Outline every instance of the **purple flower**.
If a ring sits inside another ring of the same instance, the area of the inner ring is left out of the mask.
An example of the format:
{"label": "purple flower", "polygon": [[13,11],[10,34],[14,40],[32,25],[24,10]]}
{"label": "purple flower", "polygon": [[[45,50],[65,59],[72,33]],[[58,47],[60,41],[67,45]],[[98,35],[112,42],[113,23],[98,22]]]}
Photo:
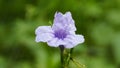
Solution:
{"label": "purple flower", "polygon": [[84,42],[84,37],[81,35],[79,35],[75,34],[76,29],[75,25],[74,20],[73,20],[70,12],[66,12],[65,14],[59,13],[61,12],[56,12],[54,17],[55,19],[54,18],[54,22],[51,28],[51,26],[39,26],[36,30],[35,32],[36,36],[36,42],[47,42],[48,45],[53,47],[57,47],[61,45],[62,45],[66,48],[72,48],[79,44]]}

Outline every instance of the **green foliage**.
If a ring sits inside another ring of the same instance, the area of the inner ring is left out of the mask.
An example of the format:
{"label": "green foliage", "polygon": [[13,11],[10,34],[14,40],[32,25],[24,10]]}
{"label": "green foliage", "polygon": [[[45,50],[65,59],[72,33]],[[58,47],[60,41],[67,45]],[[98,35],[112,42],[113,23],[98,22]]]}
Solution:
{"label": "green foliage", "polygon": [[[77,28],[77,34],[83,34],[85,37],[85,43],[79,45],[75,47],[73,52],[73,56],[76,60],[82,64],[83,64],[88,68],[120,68],[120,39],[120,0],[9,0],[0,0],[0,68],[60,68],[60,53],[59,48],[54,48],[50,47],[45,43],[36,43],[35,40],[35,30],[38,26],[47,25],[52,25],[54,17],[54,13],[57,11],[63,12],[64,13],[68,11],[71,11],[74,20]],[[70,68],[77,68],[71,60],[70,62]]]}

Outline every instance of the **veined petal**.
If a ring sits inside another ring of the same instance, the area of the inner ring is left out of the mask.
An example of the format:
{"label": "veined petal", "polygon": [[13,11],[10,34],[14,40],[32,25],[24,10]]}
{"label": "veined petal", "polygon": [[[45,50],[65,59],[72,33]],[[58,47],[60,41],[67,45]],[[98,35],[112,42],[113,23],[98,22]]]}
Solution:
{"label": "veined petal", "polygon": [[54,37],[53,32],[53,30],[52,32],[51,26],[41,26],[37,28],[35,32],[36,36],[37,34],[35,41],[38,42],[46,42],[50,40],[51,38],[52,40],[53,35]]}
{"label": "veined petal", "polygon": [[74,21],[72,18],[72,16],[70,12],[65,12],[67,13],[63,14],[59,12],[60,13],[56,13],[55,16],[54,23],[52,27],[53,31],[54,30],[64,29],[70,31],[68,30],[76,31],[76,29]]}
{"label": "veined petal", "polygon": [[62,25],[63,19],[63,14],[60,12],[56,12],[54,18],[54,22],[52,28],[53,30],[57,30],[63,28],[63,23]]}
{"label": "veined petal", "polygon": [[66,17],[69,23],[73,23],[75,22],[71,20],[73,20],[72,17],[71,13],[70,12],[66,12],[64,15],[65,19]]}
{"label": "veined petal", "polygon": [[72,31],[76,31],[76,29],[74,21],[70,12],[66,12],[64,15],[64,17],[68,20],[66,21],[70,24],[67,25],[68,29]]}
{"label": "veined petal", "polygon": [[35,41],[38,42],[46,42],[52,39],[54,36],[52,33],[42,33],[38,35],[37,34]]}
{"label": "veined petal", "polygon": [[73,18],[71,16],[71,13],[70,12],[66,12],[64,15],[69,18]]}
{"label": "veined petal", "polygon": [[40,26],[35,30],[35,34],[38,35],[44,33],[53,33],[51,26]]}
{"label": "veined petal", "polygon": [[76,31],[76,28],[74,24],[70,24],[66,27],[69,27],[67,29],[70,31]]}
{"label": "veined petal", "polygon": [[60,12],[56,12],[54,17],[58,19],[60,19],[58,18],[63,16],[64,15]]}
{"label": "veined petal", "polygon": [[62,45],[66,45],[66,42],[63,40],[59,39],[57,43],[59,46]]}
{"label": "veined petal", "polygon": [[48,45],[52,47],[58,47],[60,45],[57,45],[57,43],[59,39],[57,38],[52,38],[51,40],[47,42]]}
{"label": "veined petal", "polygon": [[51,40],[47,42],[49,46],[56,47],[58,47],[60,45],[66,45],[66,42],[63,40],[56,38],[55,38],[51,39]]}
{"label": "veined petal", "polygon": [[78,45],[79,44],[84,42],[84,37],[81,35],[68,35],[64,40],[66,43],[65,48],[73,48],[73,47]]}

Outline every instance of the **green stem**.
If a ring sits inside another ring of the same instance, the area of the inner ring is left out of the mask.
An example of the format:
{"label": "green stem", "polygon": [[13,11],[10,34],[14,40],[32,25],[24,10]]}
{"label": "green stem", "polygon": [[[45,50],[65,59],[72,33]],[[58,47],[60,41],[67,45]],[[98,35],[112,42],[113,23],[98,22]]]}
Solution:
{"label": "green stem", "polygon": [[74,53],[73,52],[73,49],[75,48],[71,48],[70,50],[70,54]]}
{"label": "green stem", "polygon": [[61,54],[60,52],[61,58],[61,68],[64,68],[64,46],[62,45],[58,46],[60,47]]}

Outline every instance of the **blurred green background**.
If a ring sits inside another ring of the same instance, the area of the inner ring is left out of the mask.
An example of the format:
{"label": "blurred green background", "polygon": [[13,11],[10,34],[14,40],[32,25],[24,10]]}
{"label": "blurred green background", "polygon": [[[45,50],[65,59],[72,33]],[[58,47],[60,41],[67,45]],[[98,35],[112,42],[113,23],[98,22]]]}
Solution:
{"label": "blurred green background", "polygon": [[[50,25],[49,21],[53,21],[55,12],[59,11],[63,13],[70,11],[72,14],[73,18],[75,21],[77,29],[76,34],[81,34],[85,36],[85,43],[79,45],[74,48],[73,55],[77,61],[86,66],[86,68],[120,68],[120,0],[0,0],[0,68],[60,68],[60,53],[59,48],[56,48],[50,47],[45,43],[36,43],[35,40],[35,30],[38,26],[49,25]],[[70,64],[69,68],[77,68],[71,61]]]}

